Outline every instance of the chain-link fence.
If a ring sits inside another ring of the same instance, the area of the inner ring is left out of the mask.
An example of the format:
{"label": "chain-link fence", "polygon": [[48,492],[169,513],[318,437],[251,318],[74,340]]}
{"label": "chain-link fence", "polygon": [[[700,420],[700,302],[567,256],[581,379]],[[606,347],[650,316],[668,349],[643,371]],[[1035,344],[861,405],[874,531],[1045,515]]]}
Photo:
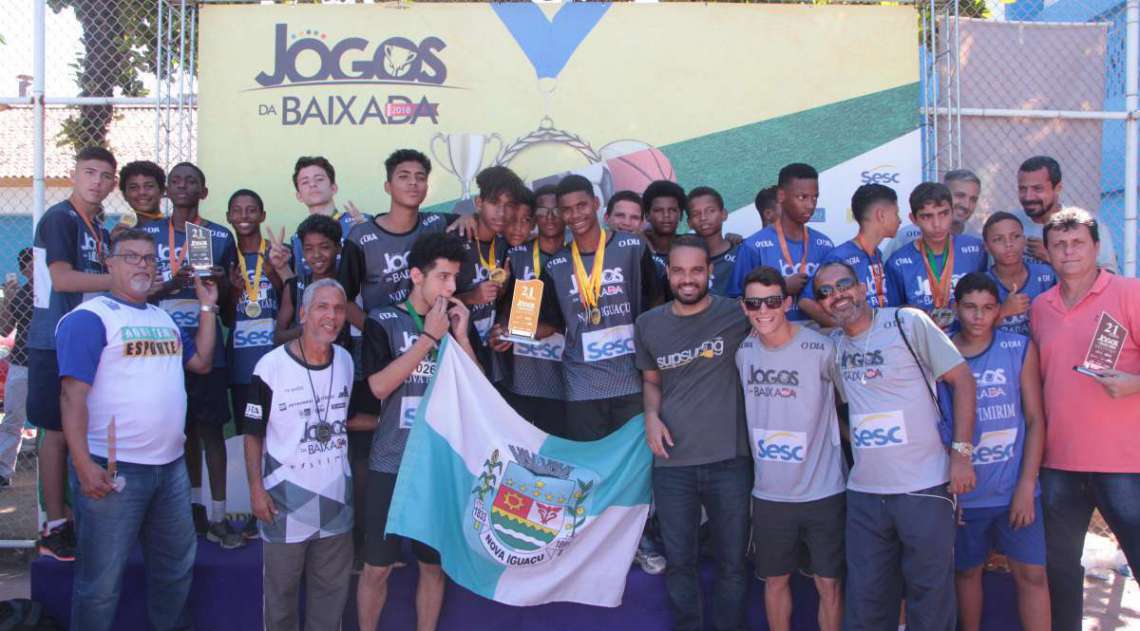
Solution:
{"label": "chain-link fence", "polygon": [[[980,215],[1019,207],[1015,174],[1022,161],[1034,155],[1051,155],[1061,164],[1063,174],[1061,202],[1095,211],[1115,247],[1119,269],[1131,275],[1124,257],[1135,237],[1135,225],[1125,232],[1127,184],[1135,191],[1135,161],[1128,179],[1126,80],[1127,75],[1127,0],[1018,0],[1012,3],[967,0],[923,5],[924,45],[924,104],[928,113],[925,153],[928,177],[938,177],[950,169],[972,168],[982,179]],[[1133,58],[1132,73],[1138,72]]]}
{"label": "chain-link fence", "polygon": [[[0,274],[5,275],[4,301],[0,311],[0,354],[5,354],[0,375],[14,375],[6,390],[6,421],[0,428],[0,474],[10,485],[0,489],[0,545],[28,545],[35,538],[38,523],[34,439],[19,441],[21,434],[30,439],[34,432],[18,427],[23,419],[19,380],[22,374],[18,330],[30,318],[32,293],[18,288],[33,279],[21,273],[16,259],[20,251],[32,245],[34,225],[40,213],[71,195],[70,179],[76,153],[87,146],[110,148],[120,167],[132,161],[150,160],[165,168],[182,160],[193,160],[196,117],[193,75],[197,3],[183,0],[14,0],[4,3],[0,25]],[[105,221],[111,224],[130,207],[117,189],[103,202]]]}

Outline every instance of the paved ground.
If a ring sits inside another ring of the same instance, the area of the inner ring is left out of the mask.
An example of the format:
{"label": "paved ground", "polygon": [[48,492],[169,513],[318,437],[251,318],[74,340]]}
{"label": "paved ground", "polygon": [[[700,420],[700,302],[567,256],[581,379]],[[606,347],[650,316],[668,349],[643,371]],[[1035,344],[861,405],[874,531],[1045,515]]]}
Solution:
{"label": "paved ground", "polygon": [[[1106,579],[1087,578],[1085,588],[1085,614],[1084,631],[1117,631],[1129,629],[1140,630],[1140,585],[1134,580],[1111,571]],[[20,458],[12,486],[0,490],[0,540],[34,539],[36,535],[36,512],[34,454],[26,449]],[[32,550],[0,549],[0,600],[30,597],[30,581],[28,569],[32,556]],[[1112,546],[1108,542],[1090,534],[1086,548]]]}

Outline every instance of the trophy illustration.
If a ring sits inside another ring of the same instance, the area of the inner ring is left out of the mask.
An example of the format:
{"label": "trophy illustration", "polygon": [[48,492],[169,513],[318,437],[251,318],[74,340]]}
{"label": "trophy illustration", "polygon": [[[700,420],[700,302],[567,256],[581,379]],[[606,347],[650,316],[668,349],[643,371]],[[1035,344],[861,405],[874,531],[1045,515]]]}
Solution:
{"label": "trophy illustration", "polygon": [[[503,148],[503,141],[497,133],[485,134],[463,132],[450,134],[437,133],[432,138],[430,145],[433,156],[443,169],[459,178],[462,189],[461,203],[471,198],[470,191],[471,183],[482,167],[485,147],[492,138],[499,143],[499,148],[493,155],[492,164],[497,163],[497,159]],[[436,141],[444,141],[446,148],[446,152],[437,152]]]}

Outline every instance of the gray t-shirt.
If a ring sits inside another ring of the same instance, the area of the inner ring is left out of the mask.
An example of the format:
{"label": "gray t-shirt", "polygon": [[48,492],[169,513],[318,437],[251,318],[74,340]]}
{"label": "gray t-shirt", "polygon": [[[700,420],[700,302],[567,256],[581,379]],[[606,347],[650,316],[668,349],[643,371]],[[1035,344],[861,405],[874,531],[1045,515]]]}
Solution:
{"label": "gray t-shirt", "polygon": [[[636,394],[641,391],[641,377],[634,360],[634,321],[643,310],[643,289],[647,282],[656,287],[656,281],[645,276],[653,273],[647,247],[641,237],[625,232],[607,233],[599,301],[602,321],[592,325],[579,296],[570,249],[566,248],[547,262],[541,278],[545,282],[541,320],[564,330],[563,364],[568,401],[599,400]],[[591,274],[595,253],[581,253],[586,273]]]}
{"label": "gray t-shirt", "polygon": [[[369,460],[369,470],[387,473],[397,473],[417,408],[437,367],[436,354],[430,353],[419,362],[415,370],[383,401],[377,427],[374,433]],[[410,349],[419,338],[420,333],[412,317],[402,308],[393,306],[372,311],[365,320],[363,357],[365,378],[379,372],[392,361]]]}
{"label": "gray t-shirt", "polygon": [[[1098,235],[1100,242],[1100,248],[1097,260],[1098,267],[1117,273],[1117,264],[1114,246],[1110,231],[1104,229],[1102,223]],[[1008,211],[1021,221],[1026,239],[1032,238],[1043,239],[1044,225],[1036,223],[1020,208]],[[1025,257],[1028,262],[1048,264],[1030,255],[1027,247]]]}
{"label": "gray t-shirt", "polygon": [[[841,329],[834,331],[840,372],[840,393],[849,404],[851,437],[855,463],[848,480],[848,489],[867,493],[894,494],[922,490],[948,481],[948,455],[939,435],[940,413],[929,393],[929,378],[939,378],[964,360],[951,341],[925,313],[912,308],[902,309],[878,309],[869,330],[854,338],[844,335]],[[920,369],[897,330],[894,313],[901,310],[900,318],[911,346],[924,366]]]}
{"label": "gray t-shirt", "polygon": [[661,377],[660,417],[670,432],[674,445],[669,451],[670,459],[655,459],[655,466],[688,466],[719,462],[748,454],[743,402],[733,360],[735,350],[747,335],[750,327],[736,300],[711,295],[711,305],[699,314],[678,317],[670,302],[638,316],[635,327],[637,367],[642,370],[658,370]]}
{"label": "gray t-shirt", "polygon": [[344,288],[350,301],[360,296],[363,312],[368,313],[375,309],[400,303],[405,300],[411,289],[411,283],[407,262],[408,255],[413,244],[420,235],[445,231],[456,216],[446,214],[424,213],[419,215],[416,226],[404,233],[393,233],[383,228],[374,220],[354,225],[345,237],[337,278]]}
{"label": "gray t-shirt", "polygon": [[836,495],[845,489],[846,465],[841,448],[837,413],[835,405],[835,384],[839,377],[834,342],[805,326],[794,325],[797,330],[790,341],[779,347],[768,347],[755,335],[747,337],[736,352],[736,364],[744,394],[750,445],[754,461],[754,496],[765,500],[783,502],[808,502]]}
{"label": "gray t-shirt", "polygon": [[[559,400],[565,400],[565,389],[562,360],[565,337],[561,334],[555,334],[533,344],[513,344],[510,353],[511,366],[507,388],[515,394]],[[534,270],[534,250],[539,247],[537,239],[510,249],[507,254],[514,279],[533,280],[541,270]],[[539,250],[539,268],[553,257]],[[508,291],[513,291],[513,282],[508,284]],[[512,294],[508,293],[506,299],[511,300]],[[542,291],[550,291],[545,286]]]}

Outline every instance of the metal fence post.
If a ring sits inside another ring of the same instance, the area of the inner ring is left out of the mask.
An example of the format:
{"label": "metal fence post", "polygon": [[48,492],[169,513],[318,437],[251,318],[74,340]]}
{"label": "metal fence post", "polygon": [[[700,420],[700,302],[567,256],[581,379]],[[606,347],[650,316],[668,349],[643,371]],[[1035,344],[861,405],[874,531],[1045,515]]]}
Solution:
{"label": "metal fence post", "polygon": [[1128,276],[1136,276],[1137,236],[1138,168],[1138,133],[1140,133],[1140,122],[1138,118],[1140,106],[1138,91],[1140,80],[1140,0],[1128,0],[1126,7],[1126,20],[1125,107],[1128,117],[1125,122],[1125,149],[1124,220],[1123,225],[1124,249],[1123,273]]}

